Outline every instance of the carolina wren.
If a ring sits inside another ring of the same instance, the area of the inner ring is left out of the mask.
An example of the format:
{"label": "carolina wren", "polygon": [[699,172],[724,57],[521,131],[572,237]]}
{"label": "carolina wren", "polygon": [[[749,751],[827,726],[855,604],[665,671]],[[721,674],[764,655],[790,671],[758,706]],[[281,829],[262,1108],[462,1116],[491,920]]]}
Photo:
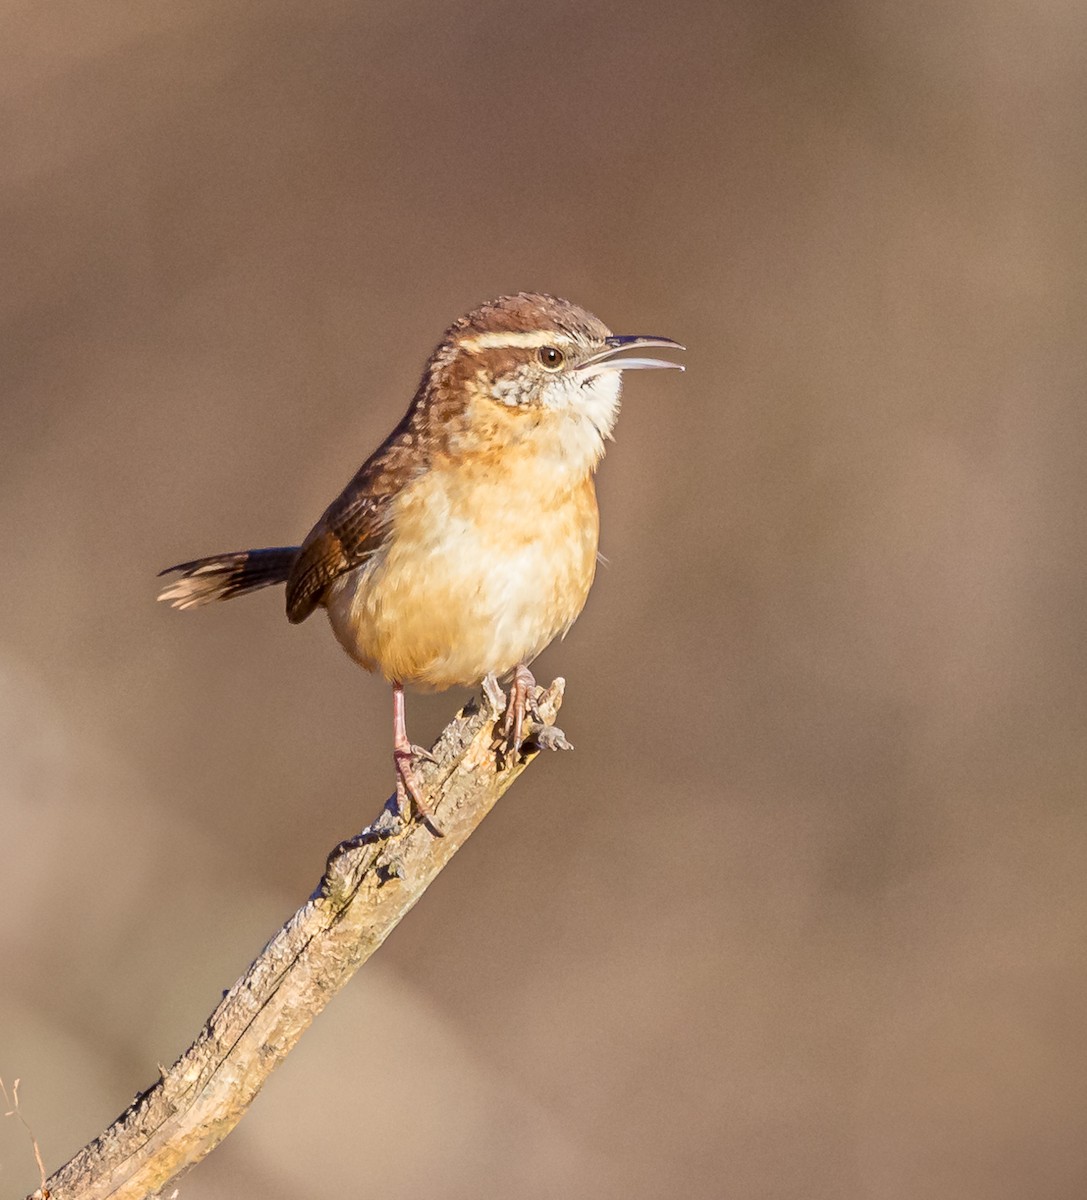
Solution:
{"label": "carolina wren", "polygon": [[[417,750],[406,736],[403,689],[441,690],[513,673],[501,734],[515,754],[521,749],[524,718],[532,713],[537,688],[527,665],[557,636],[564,635],[582,610],[596,571],[599,520],[593,477],[619,413],[622,371],[682,366],[665,360],[620,355],[632,347],[680,346],[666,337],[613,335],[598,318],[567,301],[545,294],[521,293],[487,302],[453,323],[432,354],[405,417],[323,514],[301,545],[218,554],[166,569],[180,574],[158,596],[181,610],[285,583],[287,619],[296,624],[323,606],[340,646],[367,671],[379,671],[394,691],[394,752],[398,805],[403,816],[412,802],[435,833],[412,770]],[[553,732],[548,745],[569,748],[561,732]]]}

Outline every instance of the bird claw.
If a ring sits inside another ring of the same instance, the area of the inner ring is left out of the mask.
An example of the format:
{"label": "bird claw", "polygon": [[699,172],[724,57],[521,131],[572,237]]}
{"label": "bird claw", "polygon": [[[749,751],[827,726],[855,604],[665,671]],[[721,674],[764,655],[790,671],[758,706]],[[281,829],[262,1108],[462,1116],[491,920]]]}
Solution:
{"label": "bird claw", "polygon": [[[515,761],[527,741],[533,749],[568,750],[574,748],[561,729],[545,723],[539,701],[541,691],[527,666],[520,664],[514,671],[508,701],[493,675],[484,680],[484,687],[495,708],[504,707],[504,716],[496,727],[495,746],[509,762]],[[524,728],[526,718],[531,719],[535,727],[526,736]],[[496,698],[492,692],[495,687],[499,691]]]}
{"label": "bird claw", "polygon": [[519,664],[514,670],[504,717],[497,731],[500,739],[507,749],[511,758],[516,756],[520,753],[524,740],[524,723],[526,715],[539,720],[539,710],[536,696],[537,686],[533,675],[525,664]]}
{"label": "bird claw", "polygon": [[[422,798],[421,791],[413,769],[413,762],[419,749],[413,745],[402,749],[398,748],[394,750],[394,760],[396,771],[396,794],[398,814],[402,820],[408,820],[413,807],[434,836],[440,837],[444,836],[444,832],[436,821],[428,806]],[[424,756],[432,757],[428,751],[423,751]]]}

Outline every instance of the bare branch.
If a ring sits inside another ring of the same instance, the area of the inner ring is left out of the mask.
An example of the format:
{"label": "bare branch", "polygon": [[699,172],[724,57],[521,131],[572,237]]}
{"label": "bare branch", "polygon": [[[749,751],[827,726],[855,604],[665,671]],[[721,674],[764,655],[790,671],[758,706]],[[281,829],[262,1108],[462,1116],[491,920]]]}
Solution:
{"label": "bare branch", "polygon": [[[494,749],[494,726],[501,709],[497,697],[484,694],[453,719],[434,747],[435,763],[422,763],[419,773],[425,800],[445,834],[438,838],[416,821],[402,828],[390,803],[369,829],[333,850],[318,889],[275,936],[225,996],[189,1049],[105,1131],[48,1179],[31,1200],[138,1200],[158,1194],[171,1180],[214,1148],[236,1125],[263,1084],[319,1012],[389,934],[535,754],[531,749],[517,761],[503,762]],[[561,678],[539,696],[543,725],[552,725],[563,695]]]}
{"label": "bare branch", "polygon": [[37,1139],[31,1127],[23,1115],[20,1106],[19,1094],[20,1080],[16,1078],[13,1083],[10,1095],[2,1077],[0,1077],[0,1092],[3,1096],[4,1103],[10,1107],[2,1114],[6,1117],[16,1117],[26,1133],[30,1141],[41,1181],[41,1189],[46,1187],[46,1177],[44,1164]]}

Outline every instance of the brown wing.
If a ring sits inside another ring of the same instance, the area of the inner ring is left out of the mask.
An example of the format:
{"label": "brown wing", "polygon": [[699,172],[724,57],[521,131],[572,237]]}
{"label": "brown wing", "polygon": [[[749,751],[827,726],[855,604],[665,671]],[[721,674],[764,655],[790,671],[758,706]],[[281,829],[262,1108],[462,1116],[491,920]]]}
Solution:
{"label": "brown wing", "polygon": [[302,622],[320,604],[328,587],[338,576],[360,565],[380,547],[387,533],[392,501],[404,485],[426,466],[416,449],[417,441],[406,418],[363,466],[339,496],[332,503],[305,539],[287,581],[286,598],[288,619],[293,623]]}

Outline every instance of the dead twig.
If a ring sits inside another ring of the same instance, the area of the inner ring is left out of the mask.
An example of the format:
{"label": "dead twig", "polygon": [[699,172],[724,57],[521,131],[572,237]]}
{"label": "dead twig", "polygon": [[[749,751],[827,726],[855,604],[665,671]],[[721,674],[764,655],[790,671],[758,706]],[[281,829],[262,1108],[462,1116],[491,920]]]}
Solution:
{"label": "dead twig", "polygon": [[[434,763],[424,762],[418,772],[425,802],[445,834],[437,838],[418,821],[402,825],[390,804],[373,825],[332,851],[318,889],[282,928],[223,999],[188,1050],[104,1132],[46,1180],[31,1200],[137,1200],[156,1195],[178,1174],[201,1159],[232,1130],[270,1074],[325,1005],[383,941],[534,756],[531,741],[522,757],[510,762],[494,751],[495,723],[501,712],[499,698],[487,693],[456,716],[433,747]],[[539,717],[544,726],[552,725],[564,692],[561,678],[540,694]]]}
{"label": "dead twig", "polygon": [[46,1175],[43,1160],[38,1142],[31,1127],[23,1115],[20,1107],[19,1096],[20,1079],[14,1079],[10,1095],[2,1077],[0,1077],[0,1092],[3,1096],[6,1109],[4,1113],[5,1117],[15,1117],[23,1127],[30,1140],[41,1181],[41,1185],[36,1195],[40,1195],[45,1200],[49,1200],[50,1193],[46,1185]]}

